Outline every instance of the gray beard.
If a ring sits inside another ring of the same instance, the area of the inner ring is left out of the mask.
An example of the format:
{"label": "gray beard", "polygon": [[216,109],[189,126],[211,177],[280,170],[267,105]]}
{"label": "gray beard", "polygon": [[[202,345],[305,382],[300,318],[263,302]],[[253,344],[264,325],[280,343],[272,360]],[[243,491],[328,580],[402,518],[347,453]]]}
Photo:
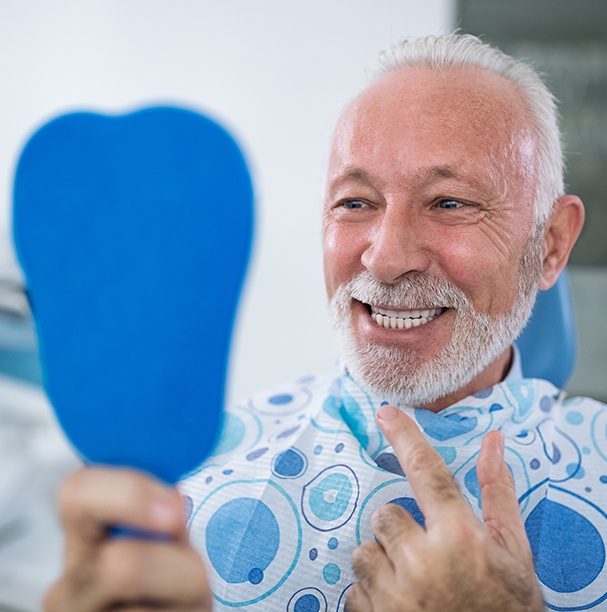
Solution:
{"label": "gray beard", "polygon": [[[542,242],[535,237],[530,240],[521,262],[518,291],[510,310],[504,314],[492,316],[477,312],[467,297],[461,290],[447,281],[419,274],[405,279],[395,286],[378,282],[367,272],[363,272],[338,288],[331,300],[330,311],[340,353],[351,375],[367,392],[397,405],[422,406],[454,393],[468,384],[511,345],[519,335],[529,318],[535,301],[542,264]],[[368,343],[360,347],[352,330],[352,298],[367,304],[377,304],[396,310],[435,306],[453,308],[456,316],[452,334],[446,346],[432,359],[424,361],[412,351],[404,348]]]}

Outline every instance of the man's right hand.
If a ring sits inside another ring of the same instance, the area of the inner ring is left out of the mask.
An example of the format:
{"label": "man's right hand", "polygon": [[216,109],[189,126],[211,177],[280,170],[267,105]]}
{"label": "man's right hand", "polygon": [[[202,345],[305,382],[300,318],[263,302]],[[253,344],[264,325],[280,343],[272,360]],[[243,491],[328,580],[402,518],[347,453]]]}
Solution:
{"label": "man's right hand", "polygon": [[424,528],[410,514],[395,504],[387,504],[374,512],[371,522],[376,540],[365,541],[353,554],[353,568],[360,581],[348,590],[346,609],[352,612],[441,612],[445,611],[488,612],[544,612],[541,590],[534,569],[532,553],[521,514],[513,479],[504,457],[503,435],[496,431],[489,432],[483,440],[477,463],[477,472],[481,493],[483,522],[479,521],[442,458],[426,439],[417,424],[403,412],[393,406],[383,406],[377,411],[378,425],[397,456],[425,519]]}
{"label": "man's right hand", "polygon": [[[107,468],[86,468],[73,473],[63,484],[60,496],[61,515],[65,533],[65,567],[63,575],[47,594],[44,604],[45,612],[97,612],[115,609],[134,611],[149,609],[207,612],[212,609],[212,599],[202,560],[188,540],[182,499],[177,491],[140,472]],[[167,534],[167,542],[111,536],[113,526],[122,526]]]}

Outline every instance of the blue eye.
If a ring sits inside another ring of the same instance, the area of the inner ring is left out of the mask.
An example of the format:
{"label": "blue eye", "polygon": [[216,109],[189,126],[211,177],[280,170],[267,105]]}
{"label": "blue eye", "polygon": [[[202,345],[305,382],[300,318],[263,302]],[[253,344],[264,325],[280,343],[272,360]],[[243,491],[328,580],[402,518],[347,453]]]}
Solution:
{"label": "blue eye", "polygon": [[456,200],[450,199],[444,199],[446,200],[441,200],[438,204],[439,209],[440,208],[447,209],[456,209],[461,207],[465,204]]}
{"label": "blue eye", "polygon": [[347,209],[360,209],[364,207],[365,207],[365,203],[363,201],[359,200],[346,200],[343,204],[343,206]]}

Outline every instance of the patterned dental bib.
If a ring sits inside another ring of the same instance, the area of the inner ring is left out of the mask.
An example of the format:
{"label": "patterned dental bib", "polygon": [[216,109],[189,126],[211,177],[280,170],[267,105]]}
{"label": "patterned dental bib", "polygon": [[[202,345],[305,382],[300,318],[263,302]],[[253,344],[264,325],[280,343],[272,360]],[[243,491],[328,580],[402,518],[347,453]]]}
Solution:
{"label": "patterned dental bib", "polygon": [[[186,498],[191,541],[205,559],[217,611],[241,608],[252,611],[331,612],[343,611],[346,592],[356,579],[351,566],[351,554],[360,543],[373,537],[369,521],[375,509],[393,502],[405,508],[422,526],[425,522],[396,456],[376,425],[375,414],[383,399],[370,396],[346,373],[333,380],[307,377],[236,405],[225,416],[223,434],[213,456],[179,485]],[[517,493],[547,608],[555,610],[607,609],[607,406],[586,398],[564,399],[562,392],[545,380],[524,379],[505,382],[477,393],[436,414],[426,410],[400,406],[417,424],[448,466],[477,517],[482,518],[476,462],[484,434],[498,428],[505,434],[505,458],[515,479]]]}

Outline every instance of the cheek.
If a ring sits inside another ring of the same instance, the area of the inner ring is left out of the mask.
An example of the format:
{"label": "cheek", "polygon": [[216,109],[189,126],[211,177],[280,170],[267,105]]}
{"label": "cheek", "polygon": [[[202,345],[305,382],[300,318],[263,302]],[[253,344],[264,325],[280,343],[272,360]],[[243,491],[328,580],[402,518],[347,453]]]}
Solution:
{"label": "cheek", "polygon": [[325,230],[323,236],[323,254],[325,281],[327,292],[330,299],[337,288],[357,274],[362,271],[361,256],[364,249],[360,244],[359,240],[340,229],[329,225]]}
{"label": "cheek", "polygon": [[499,251],[486,242],[472,239],[464,240],[450,241],[443,236],[441,252],[441,267],[448,280],[463,290],[478,311],[487,314],[499,314],[508,310],[517,293],[520,268],[520,258],[513,255],[507,258]]}

